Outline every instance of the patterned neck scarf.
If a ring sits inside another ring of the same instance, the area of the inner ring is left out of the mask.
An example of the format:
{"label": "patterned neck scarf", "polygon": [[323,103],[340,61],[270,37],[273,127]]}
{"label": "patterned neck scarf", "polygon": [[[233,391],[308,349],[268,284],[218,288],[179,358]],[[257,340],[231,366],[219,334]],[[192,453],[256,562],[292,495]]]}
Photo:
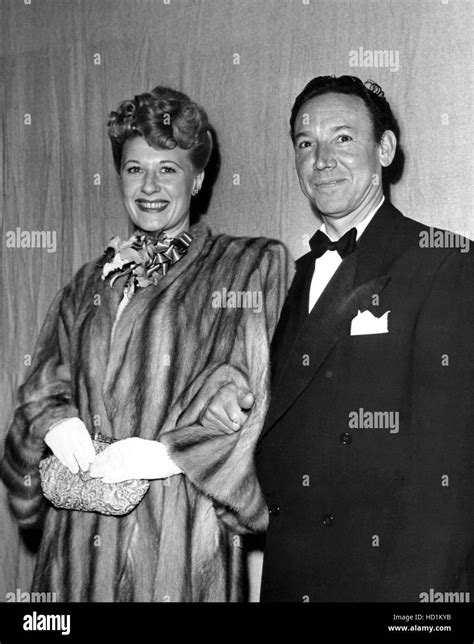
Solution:
{"label": "patterned neck scarf", "polygon": [[102,273],[102,280],[113,274],[109,284],[112,288],[117,279],[124,275],[130,275],[126,286],[133,291],[136,286],[144,288],[152,284],[157,285],[161,275],[166,275],[170,267],[181,259],[186,253],[193,239],[189,233],[184,231],[174,238],[167,237],[161,230],[154,233],[146,233],[142,231],[138,231],[126,241],[122,241],[119,237],[114,237],[110,242],[104,254],[106,261]]}

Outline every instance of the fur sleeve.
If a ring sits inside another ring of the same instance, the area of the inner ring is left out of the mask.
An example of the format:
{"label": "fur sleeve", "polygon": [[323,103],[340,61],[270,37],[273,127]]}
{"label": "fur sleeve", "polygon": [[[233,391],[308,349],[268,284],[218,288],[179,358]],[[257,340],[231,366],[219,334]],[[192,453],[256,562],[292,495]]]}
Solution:
{"label": "fur sleeve", "polygon": [[71,287],[66,287],[57,294],[49,310],[38,339],[32,364],[26,382],[19,388],[18,401],[12,424],[6,436],[4,457],[1,466],[0,474],[9,491],[10,506],[21,527],[36,527],[40,523],[45,507],[40,485],[38,468],[39,462],[44,456],[46,447],[43,439],[49,428],[55,421],[79,415],[73,400],[69,360],[67,318],[73,315],[64,302]]}
{"label": "fur sleeve", "polygon": [[[195,486],[215,501],[216,505],[234,514],[239,524],[251,531],[265,530],[267,523],[266,504],[256,477],[254,462],[254,448],[263,426],[269,400],[269,346],[286,293],[290,271],[287,252],[283,245],[274,242],[266,251],[258,268],[252,276],[250,282],[252,289],[260,289],[263,294],[264,305],[261,313],[246,311],[237,330],[230,364],[212,365],[199,375],[188,389],[184,398],[168,419],[173,428],[161,434],[160,439],[167,447],[173,459]],[[255,403],[247,420],[239,431],[229,434],[204,428],[199,422],[200,416],[209,402],[221,387],[230,382],[240,387],[249,387],[255,397]],[[172,416],[181,410],[175,424]]]}

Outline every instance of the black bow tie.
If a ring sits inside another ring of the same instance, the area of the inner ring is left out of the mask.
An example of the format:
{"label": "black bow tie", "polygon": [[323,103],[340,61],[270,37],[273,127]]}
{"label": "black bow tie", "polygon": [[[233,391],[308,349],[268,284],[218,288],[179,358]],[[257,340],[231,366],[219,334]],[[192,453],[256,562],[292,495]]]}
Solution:
{"label": "black bow tie", "polygon": [[316,259],[320,257],[328,250],[337,250],[342,259],[354,251],[357,247],[356,236],[357,238],[357,231],[355,226],[348,231],[337,241],[331,241],[320,229],[315,233],[309,242],[312,254]]}

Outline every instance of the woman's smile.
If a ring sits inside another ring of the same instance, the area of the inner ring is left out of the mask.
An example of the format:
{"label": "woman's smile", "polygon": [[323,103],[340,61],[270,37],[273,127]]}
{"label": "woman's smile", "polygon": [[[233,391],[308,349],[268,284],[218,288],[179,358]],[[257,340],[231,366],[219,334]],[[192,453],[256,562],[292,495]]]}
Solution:
{"label": "woman's smile", "polygon": [[135,202],[140,210],[144,212],[157,213],[163,212],[171,202],[167,200],[153,200],[153,201],[142,199],[137,199]]}

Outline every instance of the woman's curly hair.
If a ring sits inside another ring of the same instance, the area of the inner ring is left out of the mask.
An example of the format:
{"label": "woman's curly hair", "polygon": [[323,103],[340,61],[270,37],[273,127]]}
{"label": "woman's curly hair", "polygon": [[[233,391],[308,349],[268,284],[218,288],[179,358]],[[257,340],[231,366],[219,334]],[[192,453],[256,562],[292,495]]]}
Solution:
{"label": "woman's curly hair", "polygon": [[203,171],[209,160],[213,147],[211,129],[205,110],[183,93],[164,86],[157,86],[152,91],[137,95],[132,99],[121,102],[116,111],[111,111],[108,122],[108,132],[111,142],[115,168],[120,175],[123,147],[128,139],[141,135],[150,146],[159,149],[172,149],[176,147],[190,151],[190,159],[198,172]]}

